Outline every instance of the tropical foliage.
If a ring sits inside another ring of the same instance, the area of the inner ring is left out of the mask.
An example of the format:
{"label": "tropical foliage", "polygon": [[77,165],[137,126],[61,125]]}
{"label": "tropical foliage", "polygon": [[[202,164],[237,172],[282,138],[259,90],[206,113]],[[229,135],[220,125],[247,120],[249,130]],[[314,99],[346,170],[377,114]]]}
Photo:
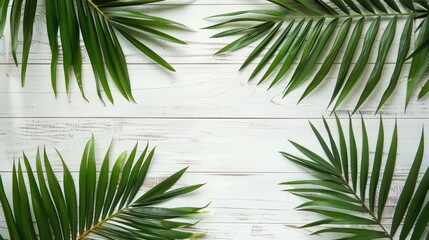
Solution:
{"label": "tropical foliage", "polygon": [[199,237],[203,234],[186,230],[195,224],[189,222],[189,216],[200,214],[203,208],[195,207],[189,207],[169,208],[156,206],[157,204],[194,191],[203,185],[186,186],[171,190],[187,169],[181,170],[167,178],[141,195],[139,193],[140,187],[144,184],[155,150],[148,150],[148,145],[138,158],[137,153],[137,144],[128,156],[124,151],[117,159],[112,168],[108,167],[110,163],[109,149],[98,172],[96,165],[94,137],[86,145],[82,158],[77,187],[73,174],[69,169],[58,151],[63,167],[62,187],[59,179],[53,170],[45,150],[43,156],[37,152],[35,172],[25,154],[23,164],[19,161],[17,167],[13,165],[11,200],[7,198],[3,184],[2,178],[0,178],[0,199],[11,240],[30,239],[95,239],[96,236],[114,240],[147,239],[186,239]]}
{"label": "tropical foliage", "polygon": [[[250,77],[249,81],[257,77],[262,72],[259,84],[273,77],[269,89],[285,78],[290,79],[284,91],[284,96],[296,89],[307,80],[311,80],[299,101],[306,97],[322,84],[334,67],[336,61],[340,63],[337,79],[329,105],[330,106],[335,102],[332,109],[337,109],[346,98],[353,93],[358,82],[366,80],[366,84],[353,111],[357,111],[373,92],[381,80],[390,81],[380,101],[377,112],[391,96],[397,86],[406,62],[411,62],[411,67],[408,73],[406,100],[407,105],[429,66],[429,3],[425,0],[376,0],[372,1],[368,0],[266,0],[279,7],[275,9],[246,10],[214,16],[228,19],[207,28],[232,27],[213,36],[215,38],[239,35],[240,37],[220,50],[217,54],[235,51],[262,39],[240,68],[244,69],[259,56],[263,55]],[[389,52],[397,51],[396,64],[392,74],[382,73]],[[429,91],[429,81],[425,81],[417,98],[422,99]],[[412,50],[412,37],[414,28],[418,29],[417,38]],[[372,54],[377,55],[374,66],[367,64]],[[393,50],[392,43],[395,38],[400,38],[398,47]],[[370,69],[371,73],[368,79],[361,77],[366,69]],[[298,64],[294,71],[290,71],[294,62]],[[389,22],[383,31],[382,25],[384,21]],[[421,23],[415,27],[416,18]],[[375,41],[378,34],[381,41]]]}
{"label": "tropical foliage", "polygon": [[[429,235],[426,230],[429,220],[429,204],[426,198],[429,188],[429,167],[425,172],[419,184],[418,178],[423,159],[424,145],[424,134],[422,133],[420,142],[413,163],[398,200],[394,205],[394,211],[391,224],[387,224],[384,218],[386,206],[393,179],[397,155],[398,141],[398,132],[396,123],[383,169],[383,154],[385,142],[383,122],[381,119],[378,134],[378,138],[374,150],[371,149],[364,120],[362,120],[361,154],[358,158],[358,149],[352,120],[349,121],[349,142],[347,143],[343,128],[338,117],[336,121],[339,140],[334,140],[332,131],[324,119],[324,123],[328,138],[324,138],[317,128],[310,123],[312,129],[318,141],[326,156],[323,157],[295,142],[291,142],[306,158],[299,157],[288,153],[282,153],[285,158],[307,169],[314,175],[315,179],[310,179],[287,182],[283,184],[293,188],[285,190],[308,201],[296,208],[300,211],[312,212],[322,215],[324,219],[306,224],[302,227],[322,227],[313,234],[340,234],[340,239],[427,239]],[[371,151],[375,151],[374,158],[370,160]]]}
{"label": "tropical foliage", "polygon": [[[126,40],[148,57],[166,69],[174,71],[173,67],[143,42],[156,38],[175,43],[182,44],[186,43],[166,33],[166,29],[182,29],[186,27],[181,24],[162,18],[149,15],[135,9],[151,3],[160,2],[165,0],[138,0],[134,1],[122,0],[78,0],[68,1],[46,0],[45,6],[47,31],[52,54],[51,69],[51,79],[53,89],[56,95],[57,83],[57,67],[61,49],[66,89],[68,93],[73,72],[83,97],[85,98],[82,80],[82,54],[80,41],[82,37],[94,73],[98,96],[102,99],[102,90],[112,104],[113,99],[108,80],[109,75],[123,96],[130,101],[134,101],[125,57],[117,34],[122,35]],[[17,53],[20,25],[23,16],[23,43],[21,80],[24,85],[33,32],[38,0],[13,0],[10,12],[10,29],[12,56],[16,65],[18,65]],[[9,0],[0,0],[0,35],[2,35],[5,24]]]}

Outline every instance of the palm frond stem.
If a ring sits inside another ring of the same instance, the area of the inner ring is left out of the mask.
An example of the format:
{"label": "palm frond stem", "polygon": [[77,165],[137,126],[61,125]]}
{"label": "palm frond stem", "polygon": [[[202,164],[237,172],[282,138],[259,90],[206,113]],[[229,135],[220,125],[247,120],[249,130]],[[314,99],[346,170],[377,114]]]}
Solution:
{"label": "palm frond stem", "polygon": [[76,238],[76,240],[85,240],[87,235],[88,235],[91,233],[106,222],[118,215],[130,207],[125,207],[115,212],[109,216],[108,216],[104,219],[100,221],[93,226],[89,229]]}
{"label": "palm frond stem", "polygon": [[323,15],[305,16],[297,16],[299,15],[293,16],[286,16],[282,18],[287,20],[294,19],[292,20],[303,19],[320,19],[324,18],[325,19],[346,18],[370,17],[408,17],[412,16],[416,17],[420,17],[428,15],[427,13],[413,12],[407,12],[403,13],[386,13],[366,14],[352,14],[346,15],[342,14],[334,15],[331,14],[327,15]]}
{"label": "palm frond stem", "polygon": [[[207,29],[228,28],[212,36],[216,38],[237,36],[238,38],[219,50],[216,54],[236,51],[256,43],[257,45],[239,70],[249,67],[249,63],[258,62],[248,81],[260,79],[258,85],[270,79],[271,83],[268,90],[283,80],[288,80],[283,93],[283,97],[307,82],[308,84],[298,103],[315,91],[334,74],[338,76],[328,109],[336,102],[332,110],[334,111],[350,97],[360,82],[367,82],[353,112],[354,114],[380,86],[380,81],[389,81],[389,85],[385,90],[376,113],[389,100],[398,85],[398,81],[405,71],[404,64],[411,59],[411,67],[408,74],[407,94],[405,104],[407,106],[418,83],[425,80],[423,76],[429,65],[429,42],[424,40],[428,39],[429,25],[429,7],[425,1],[412,0],[400,1],[402,8],[393,0],[377,1],[362,0],[356,1],[344,0],[293,0],[287,3],[279,0],[266,0],[276,5],[277,9],[249,9],[216,15],[211,18],[223,18],[219,22],[206,27]],[[418,101],[429,93],[429,83],[428,80],[418,96]],[[384,67],[395,62],[395,69],[392,74],[388,74]],[[396,61],[391,61],[388,53],[393,53],[395,46],[397,50]],[[404,27],[397,29],[398,19],[406,20]],[[288,27],[279,31],[275,26],[288,22]],[[417,29],[413,28],[420,18],[424,20]],[[391,43],[400,36],[400,43],[396,46]],[[307,22],[305,27],[301,24],[295,25],[296,20]],[[380,23],[385,20],[389,22],[384,30]],[[370,60],[374,55],[377,59],[374,64]],[[339,66],[337,73],[332,72],[335,66]],[[370,69],[372,73],[367,76],[363,74]],[[417,40],[413,43],[413,31]],[[368,31],[363,28],[369,25]],[[358,50],[361,42],[363,47]],[[296,63],[296,68],[291,67]],[[260,61],[257,57],[262,57]]]}
{"label": "palm frond stem", "polygon": [[[34,171],[24,153],[24,161],[30,187],[26,184],[20,160],[17,167],[13,166],[12,177],[12,200],[8,199],[5,193],[2,179],[0,175],[0,200],[11,240],[32,239],[68,239],[77,240],[96,239],[92,236],[102,237],[106,239],[189,239],[201,237],[205,233],[195,232],[189,228],[199,223],[192,221],[187,217],[203,214],[206,207],[183,207],[169,208],[158,204],[183,195],[193,192],[203,186],[202,184],[173,188],[187,170],[185,168],[167,177],[140,196],[137,196],[146,179],[156,149],[149,150],[147,145],[143,152],[137,157],[137,143],[129,155],[124,151],[117,159],[112,167],[110,167],[110,147],[106,153],[100,170],[97,172],[94,137],[86,145],[80,165],[79,178],[79,185],[75,185],[75,180],[60,153],[57,151],[63,166],[63,180],[61,184],[53,169],[45,149],[41,158],[39,150],[36,156],[36,165],[37,181],[34,175]],[[45,168],[42,167],[42,157],[44,162]],[[32,195],[26,194],[28,189]],[[20,212],[20,204],[24,210]]]}
{"label": "palm frond stem", "polygon": [[391,240],[393,240],[393,236],[391,236],[389,232],[386,228],[381,222],[379,218],[377,217],[375,213],[371,211],[369,207],[367,206],[366,202],[359,197],[358,193],[354,190],[353,189],[343,177],[341,177],[344,184],[349,190],[350,192],[366,211],[366,213],[370,215],[370,216],[384,232],[387,238]]}
{"label": "palm frond stem", "polygon": [[[45,7],[46,13],[46,25],[52,57],[51,62],[51,83],[55,97],[57,93],[57,72],[60,50],[62,53],[62,62],[64,73],[66,91],[68,94],[73,74],[74,75],[83,98],[87,100],[84,93],[82,77],[82,56],[83,46],[85,48],[94,74],[98,98],[104,103],[102,92],[106,95],[110,102],[114,103],[113,97],[110,87],[110,81],[109,76],[125,99],[131,102],[135,102],[132,92],[132,87],[125,54],[118,36],[122,36],[143,54],[162,67],[170,71],[175,70],[168,62],[149,46],[145,45],[149,38],[156,38],[175,43],[185,44],[185,42],[165,33],[173,29],[184,29],[184,25],[165,18],[153,16],[132,8],[162,1],[164,0],[120,1],[83,0],[60,1],[56,0],[48,0]],[[21,81],[24,86],[35,22],[35,14],[38,8],[36,0],[12,0],[11,11],[8,4],[10,0],[0,1],[0,36],[2,35],[6,21],[6,16],[10,15],[11,50],[14,62],[18,66],[17,52],[22,24],[23,41]],[[115,22],[119,22],[127,27],[119,29]],[[80,39],[85,43],[82,47]],[[150,36],[141,36],[145,34]]]}
{"label": "palm frond stem", "polygon": [[393,236],[391,236],[389,232],[386,228],[381,222],[380,220],[374,212],[370,210],[365,201],[361,199],[361,198],[358,194],[344,177],[338,170],[334,172],[336,172],[336,176],[341,184],[345,187],[346,187],[348,191],[355,199],[365,210],[365,213],[369,215],[372,219],[382,230],[386,236],[385,237],[391,240],[393,240]]}
{"label": "palm frond stem", "polygon": [[[298,151],[305,156],[304,158],[285,152],[280,152],[285,158],[311,171],[315,179],[308,179],[298,180],[280,183],[293,188],[284,190],[298,197],[305,198],[306,202],[296,207],[298,211],[313,212],[326,218],[305,224],[301,228],[307,228],[319,226],[322,230],[316,230],[312,234],[324,234],[337,233],[344,236],[336,239],[391,239],[416,239],[427,239],[428,234],[423,232],[429,225],[427,195],[429,188],[429,168],[425,173],[418,184],[418,175],[421,171],[424,149],[424,132],[422,131],[418,149],[406,180],[399,197],[394,206],[392,221],[385,221],[385,212],[394,180],[398,151],[398,129],[396,121],[386,160],[383,156],[385,146],[384,125],[381,117],[375,149],[374,159],[371,172],[369,172],[369,165],[370,152],[368,135],[363,118],[361,119],[362,129],[362,154],[358,154],[358,148],[351,116],[349,116],[349,144],[347,143],[343,128],[337,115],[335,115],[338,132],[338,141],[334,140],[331,130],[324,118],[325,128],[328,134],[330,145],[313,124],[310,123],[312,129],[325,154],[326,158],[295,142],[290,141]],[[404,227],[399,228],[402,222]],[[369,189],[367,198],[368,182]],[[384,161],[384,168],[381,167]],[[396,234],[400,228],[400,233]]]}
{"label": "palm frond stem", "polygon": [[109,19],[104,13],[92,0],[88,0],[88,1],[93,8],[96,9],[97,12],[102,16],[107,19]]}

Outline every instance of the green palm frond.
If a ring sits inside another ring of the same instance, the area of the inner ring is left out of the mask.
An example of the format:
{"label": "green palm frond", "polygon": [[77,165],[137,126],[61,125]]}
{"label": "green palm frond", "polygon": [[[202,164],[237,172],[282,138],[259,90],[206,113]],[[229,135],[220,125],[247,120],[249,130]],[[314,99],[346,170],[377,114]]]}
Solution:
{"label": "green palm frond", "polygon": [[[396,87],[405,63],[409,60],[411,64],[411,68],[408,74],[406,101],[407,106],[415,89],[422,79],[429,66],[429,3],[425,0],[402,0],[398,2],[392,0],[376,1],[362,0],[355,1],[347,0],[266,0],[276,5],[277,9],[253,10],[248,10],[219,15],[212,17],[228,19],[207,28],[218,28],[226,26],[232,27],[213,36],[215,38],[239,35],[238,39],[221,49],[217,54],[238,50],[262,39],[240,68],[240,70],[245,68],[266,50],[250,77],[249,81],[261,74],[259,84],[271,78],[270,88],[286,77],[289,81],[284,92],[284,97],[308,80],[311,80],[301,97],[299,102],[309,95],[325,80],[332,69],[336,60],[341,63],[337,77],[337,81],[329,105],[333,105],[333,110],[337,109],[352,92],[359,81],[367,81],[353,112],[358,110],[367,100],[381,80],[390,81],[380,101],[377,111],[382,107],[391,96]],[[392,43],[396,36],[400,39],[397,51],[396,66],[391,76],[383,76],[383,69],[388,55],[392,50]],[[375,63],[368,78],[363,80],[362,75],[367,68],[369,59],[372,54],[377,55]],[[410,51],[412,43],[412,36],[416,19],[422,21],[418,26],[417,38],[413,52]],[[422,99],[429,91],[429,81],[426,81],[417,98]],[[387,25],[383,31],[381,26],[382,21],[388,21]],[[405,22],[404,26],[397,30],[398,22]],[[296,69],[291,71],[294,61],[298,62]],[[380,34],[380,43],[375,42],[376,36]],[[373,49],[377,44],[378,53],[372,53]],[[361,41],[363,45],[362,49],[356,48]],[[319,67],[318,62],[322,63]]]}
{"label": "green palm frond", "polygon": [[[282,183],[292,188],[285,190],[293,194],[309,200],[296,208],[300,211],[312,212],[322,215],[324,219],[306,224],[302,227],[321,227],[313,234],[340,234],[340,239],[427,239],[429,235],[425,230],[429,225],[429,203],[426,198],[429,188],[429,167],[425,172],[419,183],[418,178],[423,159],[424,145],[424,136],[423,132],[413,163],[398,200],[394,205],[394,213],[390,224],[385,224],[384,214],[393,179],[398,147],[398,133],[396,123],[394,128],[392,138],[388,149],[384,149],[385,143],[383,122],[381,118],[375,149],[371,149],[364,120],[362,118],[362,141],[360,159],[353,126],[353,120],[349,119],[349,139],[348,144],[340,120],[336,118],[339,141],[334,140],[331,129],[324,119],[324,123],[328,137],[326,140],[317,128],[310,123],[312,129],[326,156],[323,157],[295,142],[290,142],[306,157],[300,157],[287,153],[282,153],[284,157],[296,164],[308,169],[316,178]],[[388,151],[383,169],[383,150]],[[370,150],[375,152],[373,161],[370,161]]]}
{"label": "green palm frond", "polygon": [[[53,89],[56,95],[57,83],[57,70],[61,45],[66,90],[69,91],[70,81],[74,74],[83,97],[85,98],[82,80],[82,55],[80,42],[82,37],[94,74],[99,98],[103,99],[101,92],[103,91],[112,104],[113,98],[108,81],[109,75],[125,99],[134,102],[126,60],[118,37],[119,33],[129,42],[145,55],[163,67],[171,71],[175,71],[171,65],[144,43],[148,39],[158,39],[179,44],[186,44],[185,42],[172,36],[164,31],[168,29],[185,29],[184,25],[170,20],[145,14],[141,11],[134,9],[152,3],[164,1],[160,0],[119,1],[113,0],[106,1],[96,0],[76,0],[70,1],[46,0],[46,22],[49,41],[52,54],[51,69],[51,79]],[[37,6],[37,0],[13,0],[10,14],[11,46],[14,62],[18,67],[17,51],[21,18],[23,18],[23,45],[21,79],[23,87],[25,82],[26,72],[33,34],[33,28]],[[0,34],[3,32],[9,0],[0,0]]]}
{"label": "green palm frond", "polygon": [[9,2],[9,0],[0,0],[0,38],[3,35],[4,29],[6,23],[7,13]]}
{"label": "green palm frond", "polygon": [[138,158],[137,153],[137,144],[128,156],[126,152],[121,153],[111,169],[110,164],[109,149],[104,158],[101,168],[97,171],[94,143],[94,137],[86,145],[81,162],[78,181],[75,179],[58,151],[63,167],[62,188],[59,179],[54,173],[46,152],[42,156],[38,151],[36,159],[36,169],[35,173],[25,154],[23,164],[19,161],[18,166],[14,164],[12,174],[12,196],[9,201],[0,177],[0,199],[11,240],[32,239],[94,239],[101,237],[114,240],[151,239],[157,240],[164,239],[183,239],[196,238],[203,235],[187,229],[199,222],[190,222],[189,216],[201,214],[204,207],[186,207],[170,208],[157,206],[157,204],[194,191],[198,189],[203,185],[186,186],[171,190],[187,169],[176,172],[138,197],[139,191],[145,180],[154,154],[154,150],[148,150],[148,145]]}

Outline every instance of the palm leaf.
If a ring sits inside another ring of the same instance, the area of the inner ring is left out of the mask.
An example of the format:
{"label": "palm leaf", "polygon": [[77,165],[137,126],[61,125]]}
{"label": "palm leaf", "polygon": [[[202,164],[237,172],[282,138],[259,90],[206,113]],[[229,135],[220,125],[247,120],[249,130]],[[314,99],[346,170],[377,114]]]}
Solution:
{"label": "palm leaf", "polygon": [[[354,93],[358,83],[365,86],[354,109],[354,113],[367,101],[382,80],[389,81],[388,87],[384,91],[377,112],[387,102],[396,88],[406,62],[411,62],[411,68],[408,74],[407,94],[405,101],[407,107],[416,87],[422,82],[423,74],[429,69],[429,10],[427,1],[415,0],[406,0],[398,2],[391,0],[380,1],[358,0],[359,1],[343,0],[267,0],[274,5],[276,9],[266,9],[248,10],[218,15],[211,17],[225,19],[206,28],[211,29],[225,27],[230,28],[212,37],[224,37],[238,35],[244,35],[236,41],[228,45],[216,54],[234,51],[247,46],[262,38],[262,40],[240,69],[241,71],[262,54],[262,58],[250,76],[249,82],[262,74],[259,83],[271,78],[270,88],[286,78],[289,82],[284,90],[284,96],[295,90],[301,85],[310,80],[299,101],[300,102],[318,88],[330,74],[335,74],[332,69],[335,61],[341,63],[336,83],[329,106],[334,103],[332,110],[337,109],[348,98]],[[383,73],[388,54],[398,50],[395,67],[391,77]],[[422,22],[416,33],[417,40],[413,47],[411,40],[414,27],[414,23],[418,18]],[[425,81],[417,98],[422,99],[429,91],[429,81]],[[374,66],[370,67],[368,63],[371,55],[377,56]],[[395,38],[401,38],[397,49],[393,49],[392,44]],[[253,35],[249,29],[261,29],[263,25],[265,30]],[[371,72],[370,76],[366,79],[362,77],[365,70]],[[380,29],[380,24],[385,21],[389,23],[383,30]],[[288,26],[284,31],[277,28],[281,24]],[[405,26],[398,29],[397,24],[405,21]],[[361,50],[357,50],[357,46],[361,41],[363,46]],[[297,61],[297,67],[292,71],[291,65]],[[379,34],[380,40],[378,45],[375,40]],[[363,31],[365,24],[369,26],[367,31]],[[301,28],[305,22],[307,27]],[[323,63],[318,67],[317,62]],[[414,47],[413,53],[409,51]],[[342,48],[345,52],[340,54]],[[374,48],[378,49],[377,53]]]}
{"label": "palm leaf", "polygon": [[[429,167],[420,181],[418,181],[423,159],[424,145],[424,132],[422,134],[414,160],[398,200],[394,205],[394,211],[392,220],[390,224],[382,222],[387,201],[390,193],[393,179],[398,147],[398,128],[395,124],[387,156],[383,159],[384,133],[383,121],[381,118],[377,143],[374,148],[375,153],[372,168],[369,167],[369,155],[370,147],[364,119],[361,120],[362,130],[362,153],[360,159],[357,155],[357,143],[352,118],[349,119],[349,145],[344,141],[340,120],[336,117],[336,122],[339,130],[340,140],[329,147],[319,131],[312,124],[311,126],[316,135],[318,141],[326,154],[326,158],[315,154],[309,154],[310,150],[296,143],[293,145],[307,158],[303,158],[287,153],[282,153],[285,158],[311,171],[317,180],[308,179],[282,183],[292,188],[285,190],[293,194],[309,200],[296,208],[300,211],[314,212],[323,216],[323,220],[312,222],[304,225],[303,227],[320,226],[313,234],[339,234],[337,239],[426,239],[425,230],[429,225],[427,194],[429,190]],[[336,145],[348,152],[349,156],[343,164],[347,161],[347,171],[338,164],[343,158],[339,156]],[[372,175],[369,184],[369,196],[367,193],[368,175]],[[385,161],[382,176],[379,175],[383,160]],[[329,138],[332,139],[331,132],[325,121]],[[360,171],[356,171],[360,165]]]}
{"label": "palm leaf", "polygon": [[[57,150],[63,166],[62,186],[51,166],[50,161],[45,150],[43,156],[38,152],[36,158],[36,171],[35,174],[29,160],[24,153],[24,169],[19,160],[17,168],[14,164],[12,175],[12,199],[8,199],[3,182],[0,176],[0,200],[9,233],[9,239],[15,240],[24,239],[95,239],[101,237],[114,240],[119,239],[187,239],[200,237],[204,234],[187,229],[199,222],[190,222],[190,216],[202,214],[205,207],[186,207],[170,208],[157,206],[157,204],[194,191],[200,188],[201,184],[171,189],[188,169],[183,169],[170,176],[138,197],[139,188],[143,185],[154,154],[154,150],[149,150],[148,145],[141,154],[137,157],[137,144],[128,157],[125,151],[118,157],[112,169],[109,167],[110,161],[110,148],[106,154],[100,170],[97,175],[95,148],[95,141],[93,137],[86,145],[82,158],[78,181],[76,181],[62,157]],[[28,178],[23,177],[25,171]]]}
{"label": "palm leaf", "polygon": [[4,29],[6,23],[7,13],[9,5],[9,0],[0,0],[0,38],[3,35]]}
{"label": "palm leaf", "polygon": [[[164,0],[153,1],[105,1],[77,0],[69,1],[47,0],[46,5],[46,24],[52,56],[51,65],[51,80],[54,93],[57,94],[57,70],[61,44],[66,89],[69,93],[71,78],[75,78],[82,95],[86,99],[84,92],[82,78],[82,63],[81,36],[93,70],[99,98],[103,100],[102,91],[110,102],[114,102],[109,82],[109,75],[125,99],[134,101],[126,59],[117,35],[122,35],[132,44],[146,56],[161,66],[171,71],[176,71],[170,64],[144,43],[149,37],[179,44],[186,44],[186,43],[166,33],[166,29],[182,29],[186,27],[179,23],[166,19],[145,14],[140,11],[133,10],[133,7],[140,7],[150,3],[159,2]],[[23,15],[23,46],[21,80],[23,85],[25,84],[26,70],[30,51],[37,4],[37,0],[13,0],[10,14],[12,55],[17,66],[18,64],[17,52],[20,24]],[[9,0],[0,0],[0,36],[3,32]]]}

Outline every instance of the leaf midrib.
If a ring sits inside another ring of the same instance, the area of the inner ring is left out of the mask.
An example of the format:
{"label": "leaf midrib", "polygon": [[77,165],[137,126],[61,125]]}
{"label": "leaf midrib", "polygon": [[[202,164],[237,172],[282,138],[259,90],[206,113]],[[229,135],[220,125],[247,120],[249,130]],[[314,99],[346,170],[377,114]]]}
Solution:
{"label": "leaf midrib", "polygon": [[341,176],[341,180],[342,180],[344,185],[350,192],[355,198],[355,199],[359,201],[359,202],[366,211],[366,213],[370,215],[373,220],[378,224],[385,234],[385,237],[390,238],[388,239],[393,240],[393,236],[390,235],[390,234],[385,227],[377,217],[369,208],[366,204],[366,202],[360,198],[356,191],[348,184],[350,183],[346,181],[342,175]]}
{"label": "leaf midrib", "polygon": [[99,7],[94,3],[93,2],[92,0],[88,0],[88,1],[91,5],[94,9],[95,8],[98,13],[104,17],[104,18],[109,19]]}
{"label": "leaf midrib", "polygon": [[284,19],[312,19],[331,18],[346,18],[367,17],[395,17],[393,16],[400,17],[407,17],[412,16],[417,17],[423,15],[428,15],[429,13],[429,12],[408,12],[406,13],[385,13],[365,14],[341,14],[333,15],[329,14],[323,15],[301,15],[289,16],[285,16]]}
{"label": "leaf midrib", "polygon": [[118,215],[130,207],[128,206],[125,207],[119,210],[108,216],[102,220],[98,222],[89,229],[76,238],[76,240],[82,240],[86,239],[87,234],[88,235],[108,221]]}

